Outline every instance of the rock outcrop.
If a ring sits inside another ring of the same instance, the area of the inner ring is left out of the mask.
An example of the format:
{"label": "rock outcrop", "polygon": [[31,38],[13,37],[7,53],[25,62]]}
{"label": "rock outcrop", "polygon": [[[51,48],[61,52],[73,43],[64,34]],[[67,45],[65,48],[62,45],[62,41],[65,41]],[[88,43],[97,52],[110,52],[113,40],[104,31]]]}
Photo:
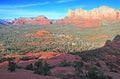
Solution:
{"label": "rock outcrop", "polygon": [[67,24],[71,24],[81,26],[99,26],[105,23],[113,22],[117,22],[120,21],[120,10],[118,10],[105,6],[101,6],[103,7],[96,8],[92,10],[84,10],[81,8],[79,8],[74,11],[70,9],[68,12],[67,16],[62,20],[60,22]]}
{"label": "rock outcrop", "polygon": [[15,21],[14,25],[18,25],[27,24],[40,24],[41,25],[46,24],[50,24],[50,21],[48,20],[49,19],[43,16],[39,16],[37,17],[29,19],[31,18],[19,18]]}
{"label": "rock outcrop", "polygon": [[38,17],[32,19],[32,21],[36,24],[50,24],[50,22],[46,17],[42,16],[38,16]]}
{"label": "rock outcrop", "polygon": [[43,36],[47,34],[51,34],[49,31],[45,30],[40,30],[36,32],[31,34],[27,34],[24,36],[30,37],[31,36],[38,37]]}
{"label": "rock outcrop", "polygon": [[32,23],[32,20],[28,18],[23,18],[22,17],[18,18],[15,22],[14,25],[17,25],[28,24]]}

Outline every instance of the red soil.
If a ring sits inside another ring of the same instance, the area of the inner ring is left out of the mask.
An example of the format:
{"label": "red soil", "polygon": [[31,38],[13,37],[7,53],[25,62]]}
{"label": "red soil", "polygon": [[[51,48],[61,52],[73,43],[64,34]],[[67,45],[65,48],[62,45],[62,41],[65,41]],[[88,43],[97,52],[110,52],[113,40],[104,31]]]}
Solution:
{"label": "red soil", "polygon": [[75,68],[71,67],[58,67],[54,68],[50,70],[52,74],[52,75],[56,75],[56,76],[60,74],[69,75],[67,74],[75,75],[76,73]]}
{"label": "red soil", "polygon": [[8,71],[6,70],[8,69],[0,69],[0,79],[59,79],[61,78],[57,78],[52,76],[43,76],[35,74],[33,74],[33,72],[28,70],[18,69],[17,68],[16,72],[12,72],[12,73]]}

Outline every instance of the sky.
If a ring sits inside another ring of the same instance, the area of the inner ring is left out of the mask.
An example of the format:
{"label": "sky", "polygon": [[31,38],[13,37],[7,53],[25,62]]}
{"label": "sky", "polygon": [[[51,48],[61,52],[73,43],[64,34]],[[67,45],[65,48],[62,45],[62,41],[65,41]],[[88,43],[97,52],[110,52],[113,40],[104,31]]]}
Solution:
{"label": "sky", "polygon": [[0,19],[12,19],[20,17],[34,17],[38,16],[43,15],[50,19],[59,19],[63,18],[67,15],[68,9],[72,9],[74,10],[78,8],[82,8],[86,10],[90,10],[94,8],[96,8],[102,6],[108,6],[116,9],[120,9],[120,0],[0,0]]}

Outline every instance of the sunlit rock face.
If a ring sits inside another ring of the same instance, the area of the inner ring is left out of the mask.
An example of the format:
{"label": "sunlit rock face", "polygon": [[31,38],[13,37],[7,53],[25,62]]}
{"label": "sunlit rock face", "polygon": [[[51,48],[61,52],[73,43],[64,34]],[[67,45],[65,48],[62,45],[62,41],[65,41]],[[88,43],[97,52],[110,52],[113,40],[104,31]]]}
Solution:
{"label": "sunlit rock face", "polygon": [[79,8],[74,11],[70,9],[69,10],[67,16],[61,21],[66,24],[71,24],[81,26],[99,26],[103,24],[105,22],[109,22],[107,23],[112,22],[116,22],[120,21],[120,11],[106,6],[101,6],[103,7],[95,8],[92,10],[84,10],[81,8]]}
{"label": "sunlit rock face", "polygon": [[19,18],[15,21],[14,25],[18,25],[27,24],[40,24],[41,25],[46,24],[50,24],[50,23],[49,19],[43,16],[39,16],[31,19],[29,18]]}
{"label": "sunlit rock face", "polygon": [[14,25],[17,25],[28,24],[32,22],[32,20],[27,18],[19,18],[15,21]]}
{"label": "sunlit rock face", "polygon": [[37,16],[39,17],[36,17],[32,19],[33,21],[33,23],[40,24],[50,24],[50,22],[46,17],[42,16]]}

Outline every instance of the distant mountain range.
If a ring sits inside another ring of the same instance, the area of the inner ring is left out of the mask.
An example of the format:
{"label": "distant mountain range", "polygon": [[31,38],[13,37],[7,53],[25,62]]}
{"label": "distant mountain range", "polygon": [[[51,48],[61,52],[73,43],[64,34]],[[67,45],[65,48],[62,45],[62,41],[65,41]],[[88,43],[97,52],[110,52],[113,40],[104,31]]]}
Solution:
{"label": "distant mountain range", "polygon": [[6,25],[13,24],[15,20],[12,20],[0,19],[0,25]]}
{"label": "distant mountain range", "polygon": [[38,17],[30,18],[26,18],[22,17],[12,20],[0,19],[0,25],[4,26],[7,25],[12,25],[10,24],[17,25],[30,24],[41,24],[39,25],[48,24],[52,24],[57,23],[58,20],[54,19],[48,19],[47,17],[43,16],[36,16]]}
{"label": "distant mountain range", "polygon": [[40,16],[32,18],[20,18],[13,20],[2,20],[1,18],[0,23],[0,25],[6,25],[11,24],[15,25],[28,24],[38,24],[42,25],[43,24],[52,24],[56,23],[63,24],[70,24],[78,26],[83,26],[87,27],[92,26],[99,26],[109,24],[109,23],[120,22],[120,10],[118,10],[111,8],[107,6],[102,6],[98,8],[94,8],[93,10],[84,10],[81,8],[79,8],[74,11],[70,9],[67,14],[66,17],[60,20],[50,20],[44,16]]}

